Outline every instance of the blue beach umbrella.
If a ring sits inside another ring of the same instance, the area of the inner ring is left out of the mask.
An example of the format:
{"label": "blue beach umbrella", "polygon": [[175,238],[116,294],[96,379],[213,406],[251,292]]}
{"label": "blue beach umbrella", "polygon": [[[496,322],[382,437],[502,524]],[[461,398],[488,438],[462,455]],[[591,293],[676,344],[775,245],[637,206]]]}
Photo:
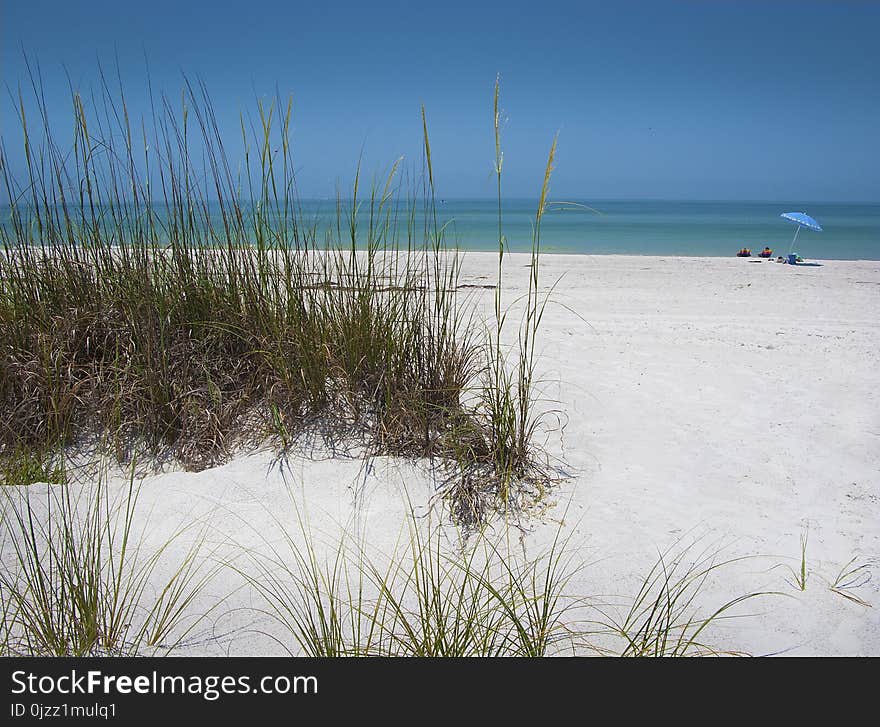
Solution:
{"label": "blue beach umbrella", "polygon": [[799,231],[803,227],[807,227],[816,231],[822,231],[822,228],[816,220],[803,212],[787,212],[780,215],[782,217],[797,224],[797,228],[789,251],[790,254],[794,247]]}

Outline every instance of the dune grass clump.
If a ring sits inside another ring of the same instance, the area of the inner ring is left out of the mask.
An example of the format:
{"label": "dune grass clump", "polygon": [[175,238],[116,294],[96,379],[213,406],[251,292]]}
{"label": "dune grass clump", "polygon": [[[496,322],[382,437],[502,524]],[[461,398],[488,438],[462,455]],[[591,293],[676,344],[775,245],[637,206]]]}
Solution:
{"label": "dune grass clump", "polygon": [[[459,519],[482,522],[489,507],[513,512],[525,504],[538,502],[543,498],[547,486],[557,479],[535,445],[535,437],[546,413],[539,410],[536,342],[549,295],[540,292],[541,224],[549,203],[550,181],[555,162],[557,139],[553,140],[547,159],[533,224],[527,288],[524,298],[514,346],[508,345],[505,334],[511,308],[504,304],[502,285],[508,242],[504,234],[502,203],[503,154],[501,140],[502,115],[499,76],[495,84],[493,98],[493,124],[495,147],[494,170],[497,190],[498,242],[497,284],[494,291],[493,316],[483,332],[482,351],[484,364],[480,372],[481,380],[477,391],[479,406],[475,413],[482,423],[480,445],[485,452],[468,459],[462,470],[466,476],[452,478],[450,489]],[[486,482],[491,482],[492,500],[486,498]],[[476,469],[481,473],[479,477],[467,476]]]}
{"label": "dune grass clump", "polygon": [[[461,256],[437,220],[431,152],[423,108],[426,177],[422,198],[405,189],[398,163],[364,196],[358,171],[350,195],[337,197],[335,225],[323,231],[303,216],[296,190],[289,101],[258,102],[256,119],[241,117],[243,160],[230,160],[205,86],[187,82],[179,105],[164,97],[153,103],[149,121],[133,121],[123,91],[112,91],[102,71],[100,92],[89,99],[72,93],[72,144],[64,144],[54,135],[38,80],[33,82],[36,124],[20,91],[18,112],[27,172],[21,179],[11,173],[6,139],[0,149],[0,168],[11,210],[0,229],[0,460],[16,453],[99,443],[124,462],[145,453],[200,469],[223,461],[235,447],[277,438],[284,447],[316,434],[326,442],[365,445],[372,453],[437,458],[447,471],[447,496],[458,501],[459,517],[481,523],[493,509],[514,507],[514,485],[548,479],[534,464],[532,393],[539,310],[537,280],[540,227],[553,157],[551,153],[538,206],[526,318],[516,352],[502,351],[500,297],[496,305],[497,336],[485,336],[472,306],[458,296]],[[504,240],[500,240],[498,291],[500,286]]]}
{"label": "dune grass clump", "polygon": [[60,656],[129,655],[167,651],[179,644],[200,620],[188,611],[216,571],[205,556],[202,540],[198,539],[183,555],[170,575],[154,593],[156,567],[181,532],[147,555],[133,530],[138,495],[132,480],[121,497],[112,497],[102,480],[74,495],[69,487],[48,487],[45,497],[37,499],[28,488],[4,491],[2,516],[3,564],[0,580],[3,620],[0,646],[4,655]]}
{"label": "dune grass clump", "polygon": [[277,518],[275,524],[282,537],[271,542],[262,534],[269,553],[254,555],[235,568],[265,601],[265,612],[279,628],[282,635],[274,637],[289,653],[323,657],[354,656],[467,657],[538,657],[568,652],[575,638],[568,618],[579,602],[568,593],[568,584],[581,567],[559,531],[550,547],[533,557],[525,557],[508,538],[493,536],[483,530],[452,542],[443,527],[409,516],[404,532],[389,553],[371,547],[365,537],[343,530],[338,537],[319,541],[305,517],[298,517],[299,528],[291,529]]}

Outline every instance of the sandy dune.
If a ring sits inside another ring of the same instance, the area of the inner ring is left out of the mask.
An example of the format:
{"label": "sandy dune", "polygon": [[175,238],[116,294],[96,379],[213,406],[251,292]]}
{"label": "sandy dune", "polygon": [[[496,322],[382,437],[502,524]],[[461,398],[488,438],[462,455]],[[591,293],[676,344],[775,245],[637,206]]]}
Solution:
{"label": "sandy dune", "polygon": [[[551,495],[553,506],[530,523],[525,548],[535,553],[551,539],[564,515],[563,530],[588,564],[568,590],[624,603],[661,551],[682,538],[703,548],[722,548],[725,556],[755,556],[719,571],[702,594],[706,609],[749,591],[768,590],[784,594],[751,601],[737,612],[745,616],[718,624],[712,642],[722,648],[760,654],[838,655],[880,654],[880,321],[880,262],[821,261],[813,267],[743,259],[557,255],[542,260],[542,286],[555,285],[540,341],[545,408],[556,412],[545,448],[568,477]],[[274,517],[295,527],[289,489],[305,506],[315,530],[331,534],[339,527],[363,527],[370,546],[387,553],[399,534],[407,511],[404,489],[421,515],[434,489],[428,473],[418,465],[381,459],[366,463],[356,458],[278,458],[269,451],[239,457],[223,466],[198,473],[168,472],[148,477],[141,486],[142,516],[150,518],[146,544],[161,542],[176,526],[202,517],[220,535],[254,553],[278,537]],[[273,624],[250,608],[260,604],[233,571],[224,571],[213,583],[203,604],[227,597],[183,654],[284,654],[272,637]],[[873,575],[853,592],[874,606],[865,607],[832,592],[828,583],[853,556]],[[475,286],[494,283],[495,257],[488,254],[468,253],[462,283]],[[505,303],[514,303],[526,288],[526,256],[506,257]],[[793,588],[786,566],[798,567],[801,534],[808,529],[806,591]],[[467,288],[480,310],[491,310],[492,289]]]}

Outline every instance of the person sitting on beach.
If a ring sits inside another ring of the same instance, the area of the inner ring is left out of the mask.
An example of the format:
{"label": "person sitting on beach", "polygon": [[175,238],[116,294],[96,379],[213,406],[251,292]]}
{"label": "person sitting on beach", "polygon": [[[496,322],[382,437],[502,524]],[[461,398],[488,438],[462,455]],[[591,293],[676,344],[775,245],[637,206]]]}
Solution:
{"label": "person sitting on beach", "polygon": [[752,254],[751,253],[750,249],[746,248],[742,248],[737,255],[737,256],[742,257],[748,257]]}
{"label": "person sitting on beach", "polygon": [[772,255],[772,249],[767,246],[766,246],[760,254],[761,257],[766,258],[770,258]]}

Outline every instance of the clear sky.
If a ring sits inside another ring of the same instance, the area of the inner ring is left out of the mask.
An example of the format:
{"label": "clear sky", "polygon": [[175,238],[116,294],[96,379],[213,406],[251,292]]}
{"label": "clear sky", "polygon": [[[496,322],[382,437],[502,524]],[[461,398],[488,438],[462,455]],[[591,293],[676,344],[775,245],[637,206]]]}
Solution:
{"label": "clear sky", "polygon": [[[880,2],[755,1],[543,2],[388,2],[224,0],[0,0],[0,68],[3,84],[13,91],[26,80],[22,49],[39,62],[53,118],[61,128],[71,119],[65,68],[76,87],[85,90],[97,83],[97,58],[112,68],[116,53],[131,106],[145,109],[145,55],[154,87],[179,99],[182,73],[205,80],[224,129],[235,139],[240,109],[253,110],[255,96],[294,95],[294,142],[301,193],[305,196],[333,195],[337,180],[347,184],[362,148],[365,171],[379,174],[401,155],[416,163],[420,157],[420,103],[426,104],[439,194],[446,197],[492,197],[491,95],[496,73],[502,76],[506,192],[511,196],[536,195],[552,136],[560,131],[555,198],[628,198],[880,201]],[[14,169],[20,159],[18,131],[7,91],[0,105],[3,138]]]}

